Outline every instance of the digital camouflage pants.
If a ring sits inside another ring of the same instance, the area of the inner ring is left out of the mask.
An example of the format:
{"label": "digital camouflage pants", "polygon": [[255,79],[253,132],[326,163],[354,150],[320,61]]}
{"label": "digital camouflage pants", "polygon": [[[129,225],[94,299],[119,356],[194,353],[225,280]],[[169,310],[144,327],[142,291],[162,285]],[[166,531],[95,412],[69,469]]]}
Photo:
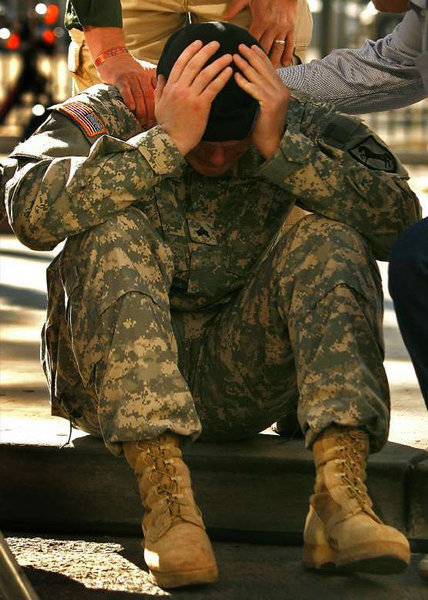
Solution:
{"label": "digital camouflage pants", "polygon": [[151,439],[168,430],[179,435],[208,440],[234,440],[253,436],[296,407],[308,448],[320,432],[332,423],[361,427],[370,434],[372,452],[380,449],[387,440],[389,417],[389,391],[383,366],[382,317],[383,306],[380,276],[374,260],[361,236],[349,226],[314,215],[305,217],[291,229],[281,228],[243,287],[225,306],[197,312],[171,311],[169,295],[173,270],[173,253],[138,209],[133,208],[84,233],[68,239],[58,262],[67,297],[67,311],[59,327],[55,388],[63,411],[79,428],[102,436],[113,453],[121,453],[121,441]]}

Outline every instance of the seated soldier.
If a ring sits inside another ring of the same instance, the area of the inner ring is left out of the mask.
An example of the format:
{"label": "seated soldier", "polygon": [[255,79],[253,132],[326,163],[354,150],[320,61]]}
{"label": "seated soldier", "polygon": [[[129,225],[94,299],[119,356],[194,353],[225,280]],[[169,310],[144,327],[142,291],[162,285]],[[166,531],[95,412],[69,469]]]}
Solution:
{"label": "seated soldier", "polygon": [[[390,409],[388,387],[383,365],[381,282],[375,259],[386,259],[397,234],[420,217],[419,202],[406,183],[407,174],[395,156],[364,124],[310,99],[291,96],[251,34],[231,24],[209,23],[188,26],[171,36],[160,59],[155,97],[157,126],[144,132],[115,89],[101,84],[53,108],[48,120],[32,137],[18,146],[4,166],[8,215],[18,238],[32,249],[50,250],[66,238],[65,247],[48,269],[49,306],[43,334],[43,364],[51,391],[53,414],[66,417],[75,426],[102,437],[114,454],[123,453],[137,475],[144,508],[145,561],[158,584],[167,588],[216,580],[216,561],[192,492],[190,477],[180,447],[188,439],[233,440],[254,436],[296,405],[307,447],[313,450],[317,475],[305,528],[304,564],[309,568],[391,573],[402,570],[410,560],[408,541],[400,532],[383,524],[374,512],[364,481],[368,454],[380,450],[387,440]],[[311,213],[289,228],[285,219],[295,203]]]}

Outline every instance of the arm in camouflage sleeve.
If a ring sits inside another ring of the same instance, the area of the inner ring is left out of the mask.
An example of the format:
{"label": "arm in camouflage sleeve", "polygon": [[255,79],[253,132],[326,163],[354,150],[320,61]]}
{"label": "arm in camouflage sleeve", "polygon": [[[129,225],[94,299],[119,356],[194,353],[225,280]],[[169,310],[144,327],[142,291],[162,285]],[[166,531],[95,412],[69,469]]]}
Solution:
{"label": "arm in camouflage sleeve", "polygon": [[[137,200],[144,200],[144,192],[151,189],[160,179],[176,170],[184,159],[167,134],[159,126],[137,135],[125,142],[106,135],[99,138],[90,149],[89,156],[62,156],[57,154],[69,154],[65,135],[55,149],[56,156],[25,157],[25,143],[20,146],[20,155],[8,160],[6,190],[6,204],[11,224],[19,240],[32,249],[45,250],[51,249],[68,236],[77,234],[105,221],[112,215],[125,209]],[[72,125],[66,124],[64,131],[70,133]],[[52,119],[67,119],[61,115],[56,115]]]}
{"label": "arm in camouflage sleeve", "polygon": [[274,156],[260,167],[261,174],[280,187],[293,194],[298,205],[307,210],[347,224],[355,228],[368,242],[376,258],[386,261],[396,236],[409,225],[421,218],[421,209],[417,198],[407,184],[407,173],[398,160],[388,149],[382,141],[359,120],[339,113],[332,106],[295,98],[289,107],[287,128],[281,141],[280,147]]}

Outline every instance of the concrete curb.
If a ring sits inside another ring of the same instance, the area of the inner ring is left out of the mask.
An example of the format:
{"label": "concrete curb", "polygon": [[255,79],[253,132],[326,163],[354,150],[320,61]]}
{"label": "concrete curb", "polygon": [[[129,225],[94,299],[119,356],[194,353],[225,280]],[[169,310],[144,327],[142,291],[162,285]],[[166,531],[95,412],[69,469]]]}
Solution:
{"label": "concrete curb", "polygon": [[[39,443],[13,443],[9,434],[7,443],[0,443],[0,475],[2,483],[0,510],[0,528],[7,530],[62,532],[108,533],[118,535],[140,535],[141,509],[134,476],[123,458],[116,458],[107,451],[101,441],[90,436],[79,437],[62,449],[54,439]],[[186,449],[186,460],[192,474],[196,496],[213,539],[293,544],[301,543],[303,526],[314,477],[312,454],[304,449],[302,441],[288,441],[273,435],[260,435],[250,441],[224,444],[195,444]],[[428,544],[428,452],[398,444],[388,443],[384,449],[370,458],[368,472],[368,487],[377,512],[387,523],[401,530],[414,541],[419,552]]]}

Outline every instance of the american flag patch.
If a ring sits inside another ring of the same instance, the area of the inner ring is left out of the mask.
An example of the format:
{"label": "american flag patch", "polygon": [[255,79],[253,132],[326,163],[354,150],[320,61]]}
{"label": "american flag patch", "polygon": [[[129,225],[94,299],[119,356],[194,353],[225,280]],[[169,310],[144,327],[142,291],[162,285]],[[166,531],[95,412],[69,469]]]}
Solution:
{"label": "american flag patch", "polygon": [[95,137],[100,135],[106,133],[106,129],[103,123],[91,107],[79,101],[74,101],[57,107],[58,109],[66,114],[74,120],[84,131],[89,137]]}

